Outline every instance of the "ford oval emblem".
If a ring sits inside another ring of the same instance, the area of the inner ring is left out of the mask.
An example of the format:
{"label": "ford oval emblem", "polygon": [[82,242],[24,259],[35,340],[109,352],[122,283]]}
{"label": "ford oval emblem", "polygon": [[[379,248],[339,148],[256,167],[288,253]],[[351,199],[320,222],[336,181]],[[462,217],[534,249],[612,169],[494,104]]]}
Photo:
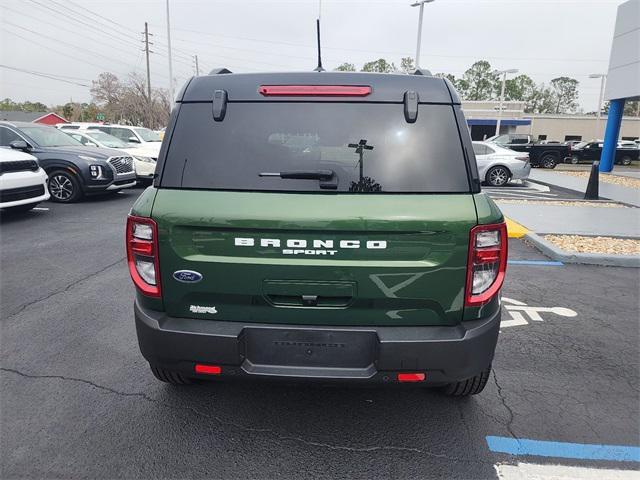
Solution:
{"label": "ford oval emblem", "polygon": [[188,270],[178,270],[173,273],[174,279],[180,282],[189,283],[195,283],[200,281],[203,277],[199,272]]}

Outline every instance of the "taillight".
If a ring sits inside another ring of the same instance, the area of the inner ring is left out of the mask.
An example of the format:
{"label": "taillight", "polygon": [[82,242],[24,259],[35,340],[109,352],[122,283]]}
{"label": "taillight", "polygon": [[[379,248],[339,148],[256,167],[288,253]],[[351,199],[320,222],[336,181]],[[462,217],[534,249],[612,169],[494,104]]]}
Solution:
{"label": "taillight", "polygon": [[523,156],[521,156],[513,157],[517,160],[523,161],[525,162],[529,161],[529,156],[527,155]]}
{"label": "taillight", "polygon": [[372,90],[371,86],[357,86],[335,85],[261,85],[257,91],[264,96],[337,96],[341,97],[346,96],[366,96],[370,94]]}
{"label": "taillight", "polygon": [[161,297],[158,252],[158,234],[156,222],[150,218],[133,216],[130,215],[127,220],[126,232],[127,254],[129,270],[134,283],[141,293],[147,296],[154,297]]}
{"label": "taillight", "polygon": [[505,276],[507,261],[508,245],[506,223],[487,225],[479,225],[471,229],[470,236],[469,254],[467,268],[467,277],[465,301],[465,306],[478,306],[488,303],[499,291],[502,286]]}

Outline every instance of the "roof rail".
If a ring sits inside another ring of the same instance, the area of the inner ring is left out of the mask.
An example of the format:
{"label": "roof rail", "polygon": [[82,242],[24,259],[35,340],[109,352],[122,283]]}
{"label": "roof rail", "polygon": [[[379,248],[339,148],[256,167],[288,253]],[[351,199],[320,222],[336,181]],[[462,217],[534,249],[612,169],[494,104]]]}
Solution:
{"label": "roof rail", "polygon": [[220,68],[215,68],[209,72],[209,75],[225,74],[229,74],[232,73],[231,71],[226,68],[222,67]]}
{"label": "roof rail", "polygon": [[432,74],[430,70],[422,68],[419,68],[415,70],[414,75],[431,76],[432,76]]}

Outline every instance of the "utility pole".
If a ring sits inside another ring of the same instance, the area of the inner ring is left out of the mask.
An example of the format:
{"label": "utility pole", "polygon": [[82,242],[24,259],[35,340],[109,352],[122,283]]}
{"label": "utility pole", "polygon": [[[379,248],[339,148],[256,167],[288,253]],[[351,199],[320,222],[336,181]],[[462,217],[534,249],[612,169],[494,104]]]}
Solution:
{"label": "utility pole", "polygon": [[195,68],[195,72],[196,76],[199,76],[199,69],[198,58],[198,54],[194,55]]}
{"label": "utility pole", "polygon": [[145,46],[144,50],[146,55],[146,62],[147,84],[147,113],[148,117],[147,119],[148,125],[147,125],[150,129],[152,125],[152,101],[151,92],[150,69],[150,60],[149,56],[151,52],[149,48],[150,43],[149,38],[150,35],[148,29],[148,24],[149,23],[145,22],[144,37],[144,42]]}
{"label": "utility pole", "polygon": [[173,103],[174,99],[174,86],[172,64],[172,50],[171,46],[170,25],[170,17],[169,0],[166,0],[166,18],[167,30],[168,52],[169,80],[169,86],[170,102]]}
{"label": "utility pole", "polygon": [[506,81],[506,77],[508,73],[517,73],[519,69],[510,69],[506,70],[500,71],[496,73],[503,75],[502,81],[500,98],[498,115],[497,118],[495,134],[496,136],[500,134],[500,130],[502,113],[504,100],[505,89]]}
{"label": "utility pole", "polygon": [[588,78],[600,78],[601,80],[599,99],[598,105],[596,113],[596,125],[595,130],[594,141],[598,139],[600,129],[601,113],[603,101],[605,83],[606,79],[606,74],[590,74]]}
{"label": "utility pole", "polygon": [[147,91],[149,103],[151,100],[151,92],[150,69],[150,59],[149,54],[151,53],[149,49],[150,42],[149,41],[148,23],[145,21],[144,38],[145,47],[144,49],[146,56],[146,61],[147,83]]}
{"label": "utility pole", "polygon": [[419,6],[420,8],[419,13],[419,17],[417,39],[417,45],[416,50],[415,65],[416,69],[419,69],[420,63],[420,56],[421,44],[422,30],[423,18],[424,4],[432,2],[436,0],[420,0],[410,5],[413,7]]}

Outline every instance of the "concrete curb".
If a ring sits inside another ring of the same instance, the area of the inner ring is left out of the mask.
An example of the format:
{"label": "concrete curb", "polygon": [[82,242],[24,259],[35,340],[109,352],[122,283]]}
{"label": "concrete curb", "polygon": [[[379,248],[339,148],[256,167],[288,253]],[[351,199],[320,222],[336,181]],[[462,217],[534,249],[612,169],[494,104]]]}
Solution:
{"label": "concrete curb", "polygon": [[612,266],[629,267],[640,267],[640,255],[627,255],[629,256],[585,253],[568,252],[559,248],[533,232],[529,232],[523,237],[530,242],[544,254],[555,260],[565,263],[584,264]]}

